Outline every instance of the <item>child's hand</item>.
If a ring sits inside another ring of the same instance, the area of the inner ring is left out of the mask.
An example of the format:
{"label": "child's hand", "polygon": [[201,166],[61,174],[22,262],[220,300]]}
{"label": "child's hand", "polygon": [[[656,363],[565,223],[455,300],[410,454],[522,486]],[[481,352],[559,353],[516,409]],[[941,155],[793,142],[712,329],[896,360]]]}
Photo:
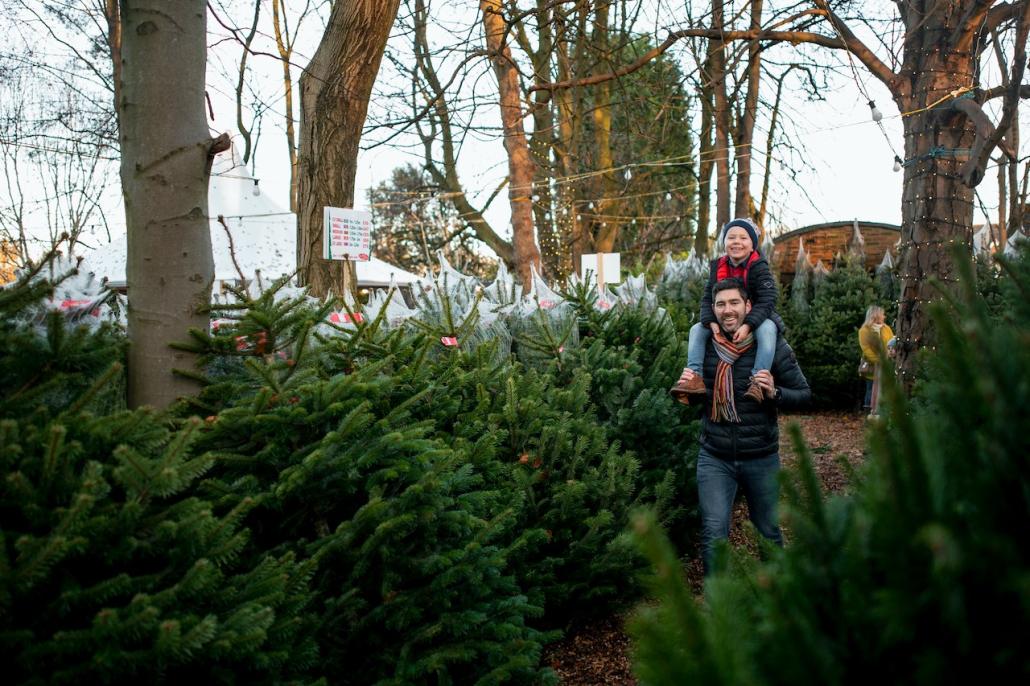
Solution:
{"label": "child's hand", "polygon": [[712,332],[713,336],[719,334],[720,332],[720,328],[718,324],[719,323],[714,322],[709,325],[710,329]]}
{"label": "child's hand", "polygon": [[733,339],[733,343],[740,343],[750,335],[751,330],[749,324],[742,324],[735,333]]}

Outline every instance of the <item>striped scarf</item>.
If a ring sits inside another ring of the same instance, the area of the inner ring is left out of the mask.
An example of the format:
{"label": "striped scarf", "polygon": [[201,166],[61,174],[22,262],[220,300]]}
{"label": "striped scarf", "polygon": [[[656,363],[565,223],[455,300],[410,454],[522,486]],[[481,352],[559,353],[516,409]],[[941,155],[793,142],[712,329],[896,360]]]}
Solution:
{"label": "striped scarf", "polygon": [[754,342],[754,336],[750,335],[738,345],[725,338],[720,331],[712,337],[719,360],[716,371],[710,419],[714,421],[726,421],[736,423],[740,422],[735,406],[734,398],[732,369],[733,365],[740,356],[751,348]]}

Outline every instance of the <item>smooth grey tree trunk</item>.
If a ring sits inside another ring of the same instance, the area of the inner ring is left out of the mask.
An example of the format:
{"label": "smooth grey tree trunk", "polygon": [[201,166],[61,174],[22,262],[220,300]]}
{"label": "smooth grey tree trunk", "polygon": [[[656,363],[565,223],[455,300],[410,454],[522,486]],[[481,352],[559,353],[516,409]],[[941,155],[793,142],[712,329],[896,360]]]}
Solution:
{"label": "smooth grey tree trunk", "polygon": [[196,393],[196,383],[173,373],[173,368],[193,370],[195,355],[169,347],[169,343],[186,340],[189,327],[207,329],[209,322],[208,307],[214,273],[207,211],[210,156],[229,142],[225,137],[212,142],[205,117],[206,7],[204,0],[121,0],[121,63],[114,72],[122,77],[117,108],[120,123],[121,175],[128,233],[128,401],[131,407],[146,405],[163,408],[182,396]]}

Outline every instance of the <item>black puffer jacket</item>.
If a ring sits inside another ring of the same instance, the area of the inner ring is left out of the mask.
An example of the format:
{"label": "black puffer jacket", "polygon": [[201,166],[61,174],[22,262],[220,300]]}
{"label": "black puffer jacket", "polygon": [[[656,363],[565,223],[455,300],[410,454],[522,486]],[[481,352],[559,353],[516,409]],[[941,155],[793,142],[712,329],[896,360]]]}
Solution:
{"label": "black puffer jacket", "polygon": [[[768,262],[765,257],[761,257],[750,265],[744,280],[752,305],[751,311],[744,319],[753,332],[767,319],[771,319],[782,334],[785,330],[785,325],[781,317],[774,309],[778,298],[778,290]],[[712,292],[717,280],[719,257],[710,262],[710,273],[703,292],[700,305],[700,322],[706,329],[711,324],[716,322],[713,306]]]}
{"label": "black puffer jacket", "polygon": [[754,347],[739,358],[733,366],[733,377],[735,405],[741,423],[717,422],[710,420],[713,387],[718,361],[714,343],[709,340],[703,364],[703,376],[707,390],[702,420],[701,445],[712,456],[727,460],[742,460],[766,457],[779,450],[778,424],[778,408],[788,409],[802,406],[810,401],[811,391],[807,381],[797,362],[793,351],[783,337],[779,335],[771,372],[780,395],[779,400],[769,400],[759,403],[744,396],[749,386],[755,353]]}

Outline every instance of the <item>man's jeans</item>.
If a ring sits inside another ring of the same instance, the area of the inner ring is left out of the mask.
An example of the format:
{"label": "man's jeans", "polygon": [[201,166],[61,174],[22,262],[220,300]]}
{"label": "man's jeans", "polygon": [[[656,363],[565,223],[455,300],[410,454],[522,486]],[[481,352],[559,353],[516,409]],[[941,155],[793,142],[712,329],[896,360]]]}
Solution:
{"label": "man's jeans", "polygon": [[[754,333],[756,346],[755,359],[751,373],[752,377],[757,370],[770,370],[775,355],[778,332],[776,325],[771,319],[766,319]],[[698,374],[702,374],[702,365],[708,340],[711,338],[712,334],[709,328],[698,322],[691,327],[688,336],[688,358],[687,367]]]}
{"label": "man's jeans", "polygon": [[776,544],[782,546],[782,538],[777,518],[778,486],[777,476],[780,466],[779,453],[764,458],[734,461],[723,460],[712,456],[701,447],[697,464],[697,479],[702,522],[702,557],[706,576],[713,571],[714,546],[716,541],[728,538],[735,494],[739,485],[743,490],[748,506],[751,521],[762,535]]}

